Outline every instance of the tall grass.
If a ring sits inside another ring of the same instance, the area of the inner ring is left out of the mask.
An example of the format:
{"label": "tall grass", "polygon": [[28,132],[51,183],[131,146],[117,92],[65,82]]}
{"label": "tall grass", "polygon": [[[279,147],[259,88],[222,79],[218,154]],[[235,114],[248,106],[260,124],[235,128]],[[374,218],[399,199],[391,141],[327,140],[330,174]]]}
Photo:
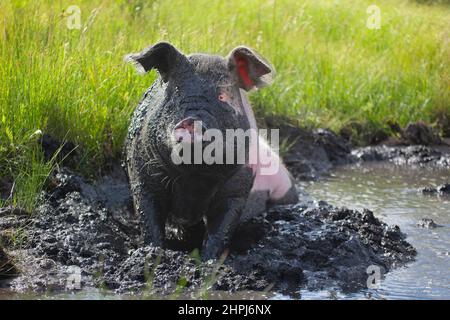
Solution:
{"label": "tall grass", "polygon": [[[394,120],[401,125],[419,118],[432,123],[450,116],[450,7],[443,1],[437,5],[426,5],[411,1],[375,1],[381,10],[381,29],[371,30],[366,27],[367,9],[374,1],[327,0],[291,1],[205,1],[145,1],[135,0],[97,1],[1,0],[0,5],[0,175],[7,175],[17,180],[13,203],[33,207],[33,196],[41,187],[49,165],[44,162],[32,135],[37,130],[75,142],[82,151],[83,158],[79,165],[82,171],[92,174],[109,159],[119,156],[130,116],[141,95],[156,77],[155,71],[141,78],[121,60],[124,55],[160,40],[171,41],[184,52],[206,52],[224,54],[239,44],[246,44],[258,50],[274,64],[278,75],[273,86],[252,94],[251,98],[258,113],[286,116],[306,126],[326,126],[337,130],[349,123],[368,123],[375,127],[383,127],[388,120]],[[81,30],[70,30],[67,26],[67,7],[77,5],[81,10]]]}

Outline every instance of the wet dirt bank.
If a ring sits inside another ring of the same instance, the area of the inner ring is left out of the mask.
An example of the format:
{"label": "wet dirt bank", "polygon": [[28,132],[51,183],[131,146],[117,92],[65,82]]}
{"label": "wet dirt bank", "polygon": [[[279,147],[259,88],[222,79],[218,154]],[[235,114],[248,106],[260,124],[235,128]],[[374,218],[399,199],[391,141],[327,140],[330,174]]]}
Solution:
{"label": "wet dirt bank", "polygon": [[429,128],[411,124],[404,130],[410,134],[398,139],[392,138],[387,139],[380,144],[355,148],[345,139],[329,130],[325,129],[308,130],[290,125],[268,122],[268,128],[280,128],[280,141],[286,141],[290,149],[282,156],[290,171],[300,180],[316,180],[322,175],[327,173],[332,167],[339,165],[376,161],[386,161],[394,164],[421,167],[427,167],[450,168],[450,139],[441,139],[433,136],[433,140],[429,136]]}
{"label": "wet dirt bank", "polygon": [[[330,288],[346,291],[357,291],[367,286],[367,268],[372,265],[380,266],[384,273],[414,259],[415,249],[405,240],[405,236],[397,226],[389,226],[379,220],[368,210],[357,211],[334,207],[324,202],[300,201],[297,205],[272,208],[265,216],[253,220],[241,227],[234,238],[229,254],[223,263],[215,261],[203,262],[190,252],[144,246],[139,231],[139,219],[134,214],[126,176],[120,166],[114,166],[110,174],[94,182],[89,182],[80,176],[64,168],[51,177],[48,188],[42,193],[40,204],[31,217],[9,211],[0,216],[1,238],[21,275],[2,281],[2,286],[20,292],[34,291],[41,292],[62,291],[95,287],[122,293],[147,291],[159,296],[183,292],[198,294],[205,290],[236,291],[240,290],[275,291],[295,296],[300,288],[312,290]],[[353,150],[344,139],[327,130],[309,131],[293,127],[281,128],[281,138],[290,137],[290,148],[283,158],[298,180],[316,179],[336,165],[364,161],[390,161],[396,164],[450,166],[450,152],[446,146],[375,146]],[[25,246],[8,247],[10,231],[20,229],[26,232]],[[173,240],[171,248],[190,246]]]}

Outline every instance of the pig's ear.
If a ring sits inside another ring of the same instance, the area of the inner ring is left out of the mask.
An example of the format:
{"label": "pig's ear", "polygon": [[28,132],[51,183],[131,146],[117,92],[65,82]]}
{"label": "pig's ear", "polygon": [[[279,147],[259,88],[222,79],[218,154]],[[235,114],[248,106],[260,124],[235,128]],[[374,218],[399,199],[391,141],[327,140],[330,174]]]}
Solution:
{"label": "pig's ear", "polygon": [[167,82],[171,73],[186,57],[172,45],[166,42],[160,42],[145,49],[139,53],[130,54],[125,57],[125,61],[133,63],[139,73],[146,73],[154,68],[158,70],[164,82]]}
{"label": "pig's ear", "polygon": [[275,71],[272,65],[266,60],[253,50],[244,46],[239,46],[231,51],[228,57],[228,64],[231,71],[237,75],[240,87],[248,91],[254,88],[259,88],[270,84],[275,74]]}

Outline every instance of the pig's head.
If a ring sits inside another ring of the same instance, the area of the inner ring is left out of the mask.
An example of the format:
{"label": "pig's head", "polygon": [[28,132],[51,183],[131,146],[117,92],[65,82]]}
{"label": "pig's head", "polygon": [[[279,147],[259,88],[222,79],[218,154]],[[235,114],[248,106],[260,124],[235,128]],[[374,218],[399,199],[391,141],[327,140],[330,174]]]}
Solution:
{"label": "pig's head", "polygon": [[165,123],[166,141],[168,149],[173,148],[175,144],[195,142],[196,134],[208,129],[217,129],[225,134],[225,129],[236,129],[241,128],[245,130],[249,128],[249,116],[245,109],[242,96],[244,92],[270,84],[274,72],[273,67],[254,51],[244,46],[237,47],[231,51],[227,57],[203,54],[194,54],[186,56],[169,43],[160,42],[136,54],[127,55],[127,60],[133,62],[138,70],[144,73],[156,68],[161,77],[161,86],[165,92],[161,107],[165,110]]}

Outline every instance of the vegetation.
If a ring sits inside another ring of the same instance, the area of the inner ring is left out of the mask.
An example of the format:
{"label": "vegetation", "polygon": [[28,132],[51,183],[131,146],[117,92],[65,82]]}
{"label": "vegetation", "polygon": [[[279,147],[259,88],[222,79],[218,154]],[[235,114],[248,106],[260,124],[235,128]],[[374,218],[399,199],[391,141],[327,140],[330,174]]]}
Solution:
{"label": "vegetation", "polygon": [[[42,132],[75,143],[82,152],[79,169],[92,175],[109,160],[120,156],[129,118],[142,94],[157,75],[154,71],[143,77],[138,76],[131,67],[123,63],[123,56],[161,40],[171,41],[185,53],[204,52],[226,54],[238,44],[246,44],[256,49],[271,61],[277,69],[277,77],[271,87],[252,93],[251,98],[258,114],[283,116],[307,127],[325,126],[336,130],[357,124],[360,132],[368,128],[383,129],[390,120],[402,125],[420,118],[442,129],[449,124],[450,111],[450,9],[448,1],[423,1],[375,0],[381,15],[380,29],[369,29],[366,24],[374,11],[366,11],[375,1],[325,0],[289,1],[206,1],[151,1],[131,0],[99,1],[1,0],[0,5],[0,177],[7,177],[15,182],[15,191],[9,203],[32,209],[39,191],[54,162],[46,162],[36,142]],[[76,28],[76,11],[75,4],[81,12],[81,28]]]}

